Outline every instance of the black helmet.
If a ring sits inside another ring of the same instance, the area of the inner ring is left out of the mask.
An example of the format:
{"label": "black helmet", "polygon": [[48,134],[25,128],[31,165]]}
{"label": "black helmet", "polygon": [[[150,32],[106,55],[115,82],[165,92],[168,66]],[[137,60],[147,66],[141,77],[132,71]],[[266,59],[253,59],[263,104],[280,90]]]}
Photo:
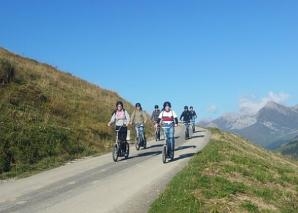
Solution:
{"label": "black helmet", "polygon": [[119,105],[121,105],[123,109],[123,102],[121,101],[117,101],[116,103],[116,107]]}
{"label": "black helmet", "polygon": [[154,108],[157,109],[160,107],[157,105],[156,104]]}
{"label": "black helmet", "polygon": [[135,106],[136,107],[140,107],[141,109],[141,104],[140,103],[136,103]]}
{"label": "black helmet", "polygon": [[188,106],[184,106],[184,109],[187,110],[188,110]]}
{"label": "black helmet", "polygon": [[164,102],[163,107],[164,109],[167,105],[168,106],[171,108],[171,103],[169,101],[165,101],[167,102]]}

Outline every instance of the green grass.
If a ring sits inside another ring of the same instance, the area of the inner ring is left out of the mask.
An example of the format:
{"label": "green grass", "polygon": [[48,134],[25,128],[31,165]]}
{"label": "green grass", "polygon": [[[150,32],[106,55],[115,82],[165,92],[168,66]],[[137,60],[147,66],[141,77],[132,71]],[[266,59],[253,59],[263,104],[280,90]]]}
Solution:
{"label": "green grass", "polygon": [[[117,93],[103,89],[73,76],[71,74],[62,72],[49,65],[40,63],[34,60],[18,56],[0,48],[0,168],[0,179],[18,176],[23,176],[60,165],[67,161],[85,156],[94,155],[98,155],[110,151],[115,136],[112,128],[106,127],[117,100],[123,100],[125,107],[130,114],[133,108],[132,104],[124,100]],[[6,78],[7,73],[13,73],[13,76],[7,80]],[[152,128],[147,128],[148,136]],[[3,84],[3,78],[6,79]]]}
{"label": "green grass", "polygon": [[285,155],[298,159],[298,140],[296,140],[298,139],[294,140],[288,143],[283,145],[276,150],[277,151],[284,155]]}
{"label": "green grass", "polygon": [[298,207],[298,165],[297,161],[293,161],[274,154],[251,144],[243,139],[231,134],[223,133],[216,129],[212,129],[212,138],[209,144],[189,162],[188,166],[177,175],[173,179],[167,187],[164,193],[153,203],[149,212],[295,212]]}
{"label": "green grass", "polygon": [[249,201],[245,201],[241,206],[243,209],[249,212],[255,213],[260,212],[257,206]]}

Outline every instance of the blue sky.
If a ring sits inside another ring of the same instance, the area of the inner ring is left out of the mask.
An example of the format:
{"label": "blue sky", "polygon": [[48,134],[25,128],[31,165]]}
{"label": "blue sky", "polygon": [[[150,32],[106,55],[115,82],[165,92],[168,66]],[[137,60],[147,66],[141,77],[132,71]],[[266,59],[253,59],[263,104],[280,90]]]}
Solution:
{"label": "blue sky", "polygon": [[298,0],[208,0],[203,1],[149,0],[75,0],[71,1],[61,0],[28,0],[24,1],[14,0],[7,1],[1,0],[0,27],[0,46],[24,56],[30,57],[57,67],[62,71],[69,72],[92,83],[117,92],[132,103],[141,102],[145,111],[151,111],[156,103],[160,105],[166,100],[171,101],[175,111],[180,114],[184,105],[193,105],[200,115],[200,119],[213,118],[225,113],[258,106],[266,100],[273,100],[288,105],[298,104]]}

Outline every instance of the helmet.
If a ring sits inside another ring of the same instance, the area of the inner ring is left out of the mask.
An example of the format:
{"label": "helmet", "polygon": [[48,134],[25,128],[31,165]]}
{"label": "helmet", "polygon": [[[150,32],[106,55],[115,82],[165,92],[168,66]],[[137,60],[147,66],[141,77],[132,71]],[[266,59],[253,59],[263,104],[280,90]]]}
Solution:
{"label": "helmet", "polygon": [[141,107],[141,104],[140,103],[136,103],[135,106],[136,107]]}
{"label": "helmet", "polygon": [[155,105],[154,108],[157,109],[160,107],[157,105]]}
{"label": "helmet", "polygon": [[190,109],[193,109],[193,106],[190,106]]}
{"label": "helmet", "polygon": [[184,106],[184,109],[187,110],[188,110],[188,106]]}
{"label": "helmet", "polygon": [[116,103],[116,107],[119,105],[121,105],[123,109],[123,102],[121,101],[117,101]]}
{"label": "helmet", "polygon": [[169,106],[171,109],[171,103],[169,101],[165,101],[167,102],[164,102],[163,107],[166,108],[164,107]]}

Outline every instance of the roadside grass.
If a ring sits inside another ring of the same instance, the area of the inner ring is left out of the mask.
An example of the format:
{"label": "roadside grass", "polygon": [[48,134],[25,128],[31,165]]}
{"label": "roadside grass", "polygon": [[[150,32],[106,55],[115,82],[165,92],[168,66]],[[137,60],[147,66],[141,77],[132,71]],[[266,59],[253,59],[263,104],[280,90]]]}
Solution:
{"label": "roadside grass", "polygon": [[149,212],[245,212],[297,212],[298,206],[298,162],[272,153],[256,146],[237,136],[229,133],[223,133],[216,129],[211,129],[212,133],[212,139],[202,152],[194,156],[185,169],[178,173],[169,184],[166,189],[151,206]]}

